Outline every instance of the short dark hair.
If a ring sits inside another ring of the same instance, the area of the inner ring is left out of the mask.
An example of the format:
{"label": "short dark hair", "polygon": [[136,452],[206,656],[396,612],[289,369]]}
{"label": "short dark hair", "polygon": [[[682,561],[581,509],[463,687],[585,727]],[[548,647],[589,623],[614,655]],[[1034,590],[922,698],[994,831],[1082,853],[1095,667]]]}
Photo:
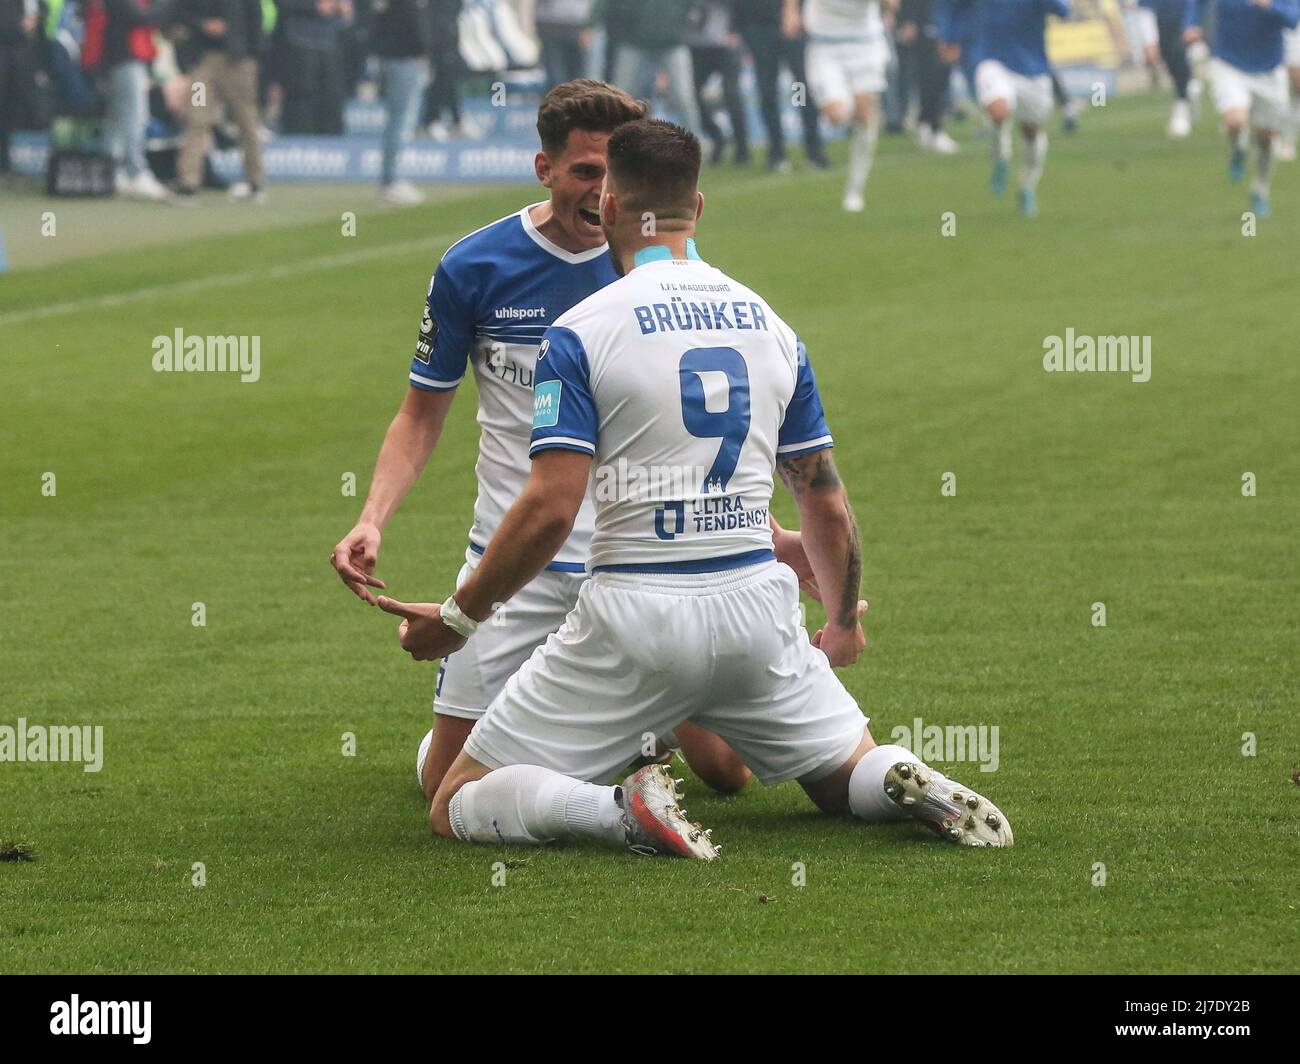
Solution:
{"label": "short dark hair", "polygon": [[537,129],[543,150],[553,156],[561,154],[566,146],[569,135],[575,128],[593,132],[612,132],[623,124],[646,117],[648,106],[645,102],[636,100],[624,90],[605,82],[591,79],[577,79],[554,86],[546,95],[538,110]]}
{"label": "short dark hair", "polygon": [[608,168],[610,175],[629,207],[638,210],[650,210],[667,217],[687,211],[694,218],[701,161],[701,147],[698,138],[687,129],[660,119],[645,118],[619,126],[608,141]]}

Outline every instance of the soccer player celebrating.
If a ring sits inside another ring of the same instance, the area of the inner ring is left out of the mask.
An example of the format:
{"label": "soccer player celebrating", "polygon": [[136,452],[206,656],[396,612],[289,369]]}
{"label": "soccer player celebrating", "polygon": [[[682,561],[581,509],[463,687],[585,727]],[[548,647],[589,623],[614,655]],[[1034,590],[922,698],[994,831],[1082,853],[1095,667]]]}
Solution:
{"label": "soccer player celebrating", "polygon": [[802,29],[807,35],[806,60],[811,94],[827,121],[836,128],[848,128],[849,157],[843,204],[844,211],[860,212],[865,208],[864,194],[878,139],[879,117],[878,95],[885,90],[889,50],[879,0],[807,0],[801,16],[799,0],[784,0],[783,31],[787,37],[798,37]]}
{"label": "soccer player celebrating", "polygon": [[[376,601],[370,587],[385,587],[374,575],[384,526],[414,485],[439,440],[448,410],[470,362],[477,382],[480,441],[476,467],[479,488],[461,581],[469,576],[528,476],[528,435],[538,348],[544,331],[558,316],[616,278],[597,213],[609,134],[624,122],[645,116],[645,105],[612,85],[582,79],[557,86],[542,100],[537,123],[542,146],[535,160],[537,176],[550,197],[467,235],[447,251],[431,282],[405,398],[389,428],[377,460],[368,496],[357,524],[336,547],[330,560],[346,585],[365,602]],[[434,697],[435,726],[420,746],[416,768],[426,795],[431,797],[471,728],[508,679],[569,614],[583,584],[594,515],[591,502],[583,502],[570,535],[468,649],[441,664]],[[740,789],[750,773],[717,738],[687,725],[675,734],[689,763],[710,785],[722,790]],[[810,575],[795,533],[776,532],[779,547],[798,570]]]}
{"label": "soccer player celebrating", "polygon": [[[1274,137],[1289,128],[1287,75],[1283,67],[1283,29],[1296,26],[1300,16],[1300,0],[1217,0],[1215,33],[1212,45],[1211,78],[1215,102],[1230,142],[1229,177],[1234,183],[1244,179],[1250,127],[1255,130],[1256,168],[1251,190],[1252,208],[1257,218],[1266,218],[1270,211],[1269,195],[1274,158]],[[1185,37],[1188,44],[1201,40],[1207,0],[1192,0],[1187,9]]]}
{"label": "soccer player celebrating", "polygon": [[993,165],[990,186],[995,196],[1005,192],[1012,151],[1011,117],[1017,118],[1024,144],[1019,180],[1018,206],[1022,215],[1033,218],[1037,213],[1036,189],[1043,172],[1048,146],[1045,125],[1053,106],[1052,82],[1045,47],[1046,19],[1050,13],[1064,19],[1070,14],[1066,0],[939,0],[948,9],[940,22],[940,35],[951,51],[957,48],[957,30],[947,28],[960,23],[962,8],[974,7],[972,45],[976,52],[975,76],[977,97],[993,125]]}
{"label": "soccer player celebrating", "polygon": [[[616,786],[602,786],[633,759],[643,734],[656,734],[685,717],[726,739],[766,785],[796,778],[819,809],[872,821],[912,816],[955,844],[1004,847],[1014,840],[1005,816],[988,800],[924,765],[902,746],[876,746],[861,712],[831,668],[856,662],[866,642],[860,626],[861,547],[852,510],[829,451],[832,443],[810,362],[799,338],[760,295],[700,259],[693,239],[703,202],[697,188],[701,148],[693,133],[649,118],[621,126],[611,135],[600,215],[620,279],[580,303],[547,330],[538,357],[529,482],[500,524],[474,573],[440,606],[378,599],[382,608],[403,618],[399,640],[417,659],[464,653],[482,633],[493,606],[527,585],[567,541],[592,477],[610,468],[699,470],[688,487],[598,494],[590,579],[567,622],[516,672],[476,726],[432,801],[430,824],[439,835],[475,842],[537,844],[568,835],[597,838],[644,853],[713,859],[718,853],[709,833],[689,820],[665,765],[647,765]],[[801,513],[803,543],[829,609],[826,625],[809,641],[798,615],[798,578],[775,558],[767,516],[778,467]]]}

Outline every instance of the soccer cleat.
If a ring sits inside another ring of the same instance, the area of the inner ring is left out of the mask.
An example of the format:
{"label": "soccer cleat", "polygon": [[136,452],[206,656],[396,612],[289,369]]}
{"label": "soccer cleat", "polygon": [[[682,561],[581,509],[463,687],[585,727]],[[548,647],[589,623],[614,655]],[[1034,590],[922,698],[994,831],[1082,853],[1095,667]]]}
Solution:
{"label": "soccer cleat", "polygon": [[1265,219],[1269,217],[1270,213],[1270,204],[1267,195],[1257,192],[1253,192],[1251,199],[1251,209],[1257,219]]}
{"label": "soccer cleat", "polygon": [[1167,136],[1173,139],[1184,139],[1190,136],[1192,131],[1192,111],[1190,103],[1186,100],[1180,99],[1174,101],[1167,127]]}
{"label": "soccer cleat", "polygon": [[932,149],[936,154],[945,155],[957,154],[960,150],[959,144],[944,130],[939,130],[934,135],[932,143]]}
{"label": "soccer cleat", "polygon": [[860,194],[850,193],[846,193],[843,199],[842,206],[846,212],[855,213],[861,213],[865,208],[865,204],[864,197]]}
{"label": "soccer cleat", "polygon": [[1239,183],[1244,179],[1245,171],[1245,152],[1239,148],[1234,148],[1230,156],[1228,168],[1228,176],[1230,181],[1234,183]]}
{"label": "soccer cleat", "polygon": [[1006,190],[1008,171],[1008,161],[1004,158],[998,157],[995,161],[990,181],[990,188],[994,196],[1002,196]]}
{"label": "soccer cleat", "polygon": [[887,796],[906,813],[924,824],[941,837],[955,844],[969,846],[1007,847],[1013,844],[1012,830],[1004,814],[989,800],[921,763],[902,761],[892,766],[886,774],[884,788]]}
{"label": "soccer cleat", "polygon": [[688,820],[685,811],[677,805],[682,796],[676,789],[677,782],[666,765],[653,764],[640,769],[628,777],[622,787],[623,823],[628,848],[643,855],[676,855],[711,861],[718,857],[720,848],[712,842],[711,832]]}
{"label": "soccer cleat", "polygon": [[1295,162],[1297,155],[1297,145],[1295,133],[1277,137],[1274,146],[1274,154],[1277,161],[1286,162]]}
{"label": "soccer cleat", "polygon": [[253,185],[246,181],[239,181],[228,188],[228,197],[237,202],[251,203],[257,205],[264,205],[268,199],[264,188]]}
{"label": "soccer cleat", "polygon": [[1028,188],[1020,188],[1018,196],[1018,206],[1019,212],[1023,217],[1030,218],[1036,217],[1038,213],[1035,190]]}
{"label": "soccer cleat", "polygon": [[423,203],[425,198],[422,192],[410,182],[405,180],[399,180],[380,188],[380,201],[387,205],[399,207],[415,206]]}

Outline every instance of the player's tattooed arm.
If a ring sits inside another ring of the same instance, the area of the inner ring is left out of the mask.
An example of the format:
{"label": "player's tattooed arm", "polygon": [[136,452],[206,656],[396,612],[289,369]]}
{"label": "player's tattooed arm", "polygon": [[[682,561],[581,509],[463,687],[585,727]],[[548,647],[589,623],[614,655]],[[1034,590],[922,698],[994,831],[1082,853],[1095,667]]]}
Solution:
{"label": "player's tattooed arm", "polygon": [[834,665],[848,664],[855,660],[865,643],[857,620],[866,605],[859,600],[862,571],[862,553],[860,535],[852,508],[829,449],[823,449],[809,454],[778,460],[778,471],[794,498],[799,509],[804,549],[816,576],[828,614],[827,629],[814,637],[814,642],[826,650]]}
{"label": "player's tattooed arm", "polygon": [[834,489],[842,486],[830,449],[822,449],[811,453],[778,460],[778,471],[783,481],[797,500],[805,491]]}

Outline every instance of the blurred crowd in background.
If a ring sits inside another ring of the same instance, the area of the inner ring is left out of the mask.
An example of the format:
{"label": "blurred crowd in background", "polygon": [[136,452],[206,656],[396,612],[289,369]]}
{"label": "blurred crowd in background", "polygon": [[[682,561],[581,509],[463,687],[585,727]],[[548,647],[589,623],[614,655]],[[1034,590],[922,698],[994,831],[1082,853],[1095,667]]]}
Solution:
{"label": "blurred crowd in background", "polygon": [[[175,203],[193,199],[200,188],[220,184],[208,158],[213,142],[239,144],[244,177],[228,189],[233,196],[257,202],[265,198],[264,146],[279,134],[342,135],[346,103],[355,98],[375,100],[385,107],[379,194],[394,205],[420,202],[423,193],[397,170],[401,145],[417,132],[442,142],[471,135],[462,108],[462,92],[490,93],[504,70],[536,69],[543,88],[580,76],[608,78],[639,97],[654,97],[665,112],[701,134],[713,162],[750,163],[752,141],[762,141],[766,166],[779,170],[790,167],[781,114],[791,103],[791,86],[805,86],[804,41],[782,18],[782,0],[0,0],[0,173],[10,169],[10,134],[16,130],[51,130],[54,147],[74,145],[93,129],[118,194]],[[942,154],[958,150],[943,123],[962,102],[962,81],[939,47],[929,0],[902,0],[885,14],[893,53],[885,102],[885,130],[913,132],[922,148]],[[815,101],[806,100],[800,112],[804,157],[813,166],[827,165]],[[162,125],[173,133],[172,151],[147,153],[146,133]],[[1075,120],[1073,105],[1057,81],[1067,129]],[[760,129],[753,129],[748,96],[756,97]]]}

